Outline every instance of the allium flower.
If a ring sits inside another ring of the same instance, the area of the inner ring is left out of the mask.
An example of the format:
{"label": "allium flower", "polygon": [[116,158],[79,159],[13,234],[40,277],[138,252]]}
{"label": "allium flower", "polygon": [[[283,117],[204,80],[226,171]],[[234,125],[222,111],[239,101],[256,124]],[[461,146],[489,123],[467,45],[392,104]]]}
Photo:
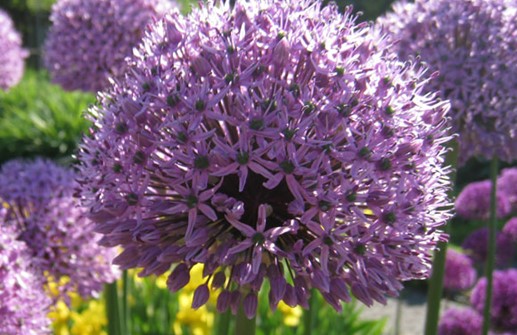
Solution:
{"label": "allium flower", "polygon": [[15,85],[21,80],[24,70],[24,60],[28,54],[22,47],[22,42],[20,34],[15,29],[13,22],[7,13],[0,9],[0,90],[6,90]]}
{"label": "allium flower", "polygon": [[[462,245],[462,247],[471,258],[476,262],[483,262],[487,259],[488,249],[488,228],[484,227],[474,231],[466,237]],[[514,256],[515,250],[511,237],[507,234],[498,232],[496,236],[496,264],[501,266],[509,263]]]}
{"label": "allium flower", "polygon": [[469,157],[476,156],[490,159],[495,156],[505,161],[514,161],[517,157],[517,58],[517,13],[515,1],[501,0],[416,0],[413,4],[405,1],[396,3],[393,7],[393,12],[379,19],[377,23],[393,34],[393,38],[399,42],[394,45],[401,58],[406,60],[416,56],[433,71],[439,71],[439,80],[431,82],[427,89],[431,91],[440,90],[440,97],[451,100],[452,131],[460,135],[458,139],[460,163],[464,163]]}
{"label": "allium flower", "polygon": [[[455,209],[458,215],[466,219],[481,220],[485,220],[489,218],[490,208],[491,184],[490,180],[474,182],[469,184],[461,191],[456,200],[455,205]],[[498,188],[496,195],[496,216],[501,219],[510,213],[511,209],[509,198],[505,192]]]}
{"label": "allium flower", "polygon": [[[517,269],[509,269],[504,271],[495,271],[493,274],[493,287],[491,313],[491,321],[493,328],[502,331],[514,331],[517,327],[517,298]],[[471,295],[471,304],[479,313],[483,313],[486,289],[486,278],[481,278],[474,288]]]}
{"label": "allium flower", "polygon": [[498,192],[502,192],[506,194],[508,198],[513,211],[517,212],[517,168],[506,168],[508,169],[503,169],[497,181]]}
{"label": "allium flower", "polygon": [[464,335],[468,334],[475,335],[481,334],[482,331],[483,319],[482,315],[470,308],[450,308],[445,311],[441,317],[438,328],[438,335]]}
{"label": "allium flower", "polygon": [[169,0],[59,0],[53,5],[51,16],[52,25],[48,33],[44,49],[45,62],[54,82],[59,84],[66,90],[79,90],[95,92],[106,87],[110,76],[120,76],[126,69],[125,58],[131,55],[132,50],[139,42],[143,34],[144,28],[152,21],[154,17],[163,15],[171,6]]}
{"label": "allium flower", "polygon": [[[45,294],[43,287],[42,277],[33,271],[30,253],[25,243],[17,240],[16,235],[12,228],[0,224],[0,335],[37,335],[50,334],[50,321],[47,317],[51,300]],[[0,208],[0,223],[5,219],[6,210]]]}
{"label": "allium flower", "polygon": [[143,267],[141,275],[162,274],[176,263],[167,283],[173,292],[189,283],[189,270],[197,263],[203,263],[206,282],[196,290],[193,306],[202,306],[208,299],[207,285],[221,289],[216,308],[235,312],[240,302],[249,318],[257,312],[257,294],[264,279],[270,280],[269,304],[274,309],[281,300],[291,306],[307,306],[310,288],[316,288],[338,311],[350,292],[369,306],[375,300],[385,303],[385,295],[397,295],[403,280],[429,276],[431,252],[445,236],[438,229],[450,217],[447,197],[448,182],[443,162],[447,105],[419,93],[426,79],[385,50],[389,45],[366,24],[356,26],[349,11],[341,15],[334,4],[321,9],[319,1],[268,1],[238,3],[232,11],[227,3],[217,7],[210,3],[184,18],[174,13],[151,27],[131,64],[132,70],[122,82],[100,95],[100,104],[89,111],[94,125],[80,150],[82,194],[106,246],[122,245],[124,252],[114,261],[124,268]]}
{"label": "allium flower", "polygon": [[116,279],[117,271],[110,263],[114,256],[114,250],[97,245],[100,235],[93,232],[94,225],[84,214],[84,209],[78,206],[78,202],[72,195],[76,186],[74,173],[58,166],[47,160],[39,159],[33,162],[16,160],[5,163],[0,170],[0,201],[8,206],[8,212],[1,225],[13,226],[17,231],[19,239],[26,242],[32,252],[33,263],[39,270],[57,279],[65,276],[70,278],[69,283],[62,288],[63,294],[73,288],[85,298],[94,295],[102,290],[103,284]]}
{"label": "allium flower", "polygon": [[515,217],[506,222],[502,230],[502,232],[508,236],[514,243],[517,242],[517,217]]}
{"label": "allium flower", "polygon": [[444,283],[444,287],[445,289],[457,291],[466,290],[472,287],[476,280],[476,271],[470,258],[466,255],[452,249],[448,249],[446,256]]}

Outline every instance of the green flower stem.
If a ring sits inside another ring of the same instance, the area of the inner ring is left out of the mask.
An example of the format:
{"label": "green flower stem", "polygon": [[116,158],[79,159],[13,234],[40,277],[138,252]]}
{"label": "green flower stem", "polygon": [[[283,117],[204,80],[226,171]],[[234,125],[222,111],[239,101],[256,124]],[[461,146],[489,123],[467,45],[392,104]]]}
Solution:
{"label": "green flower stem", "polygon": [[123,270],[122,283],[122,295],[121,304],[122,324],[121,331],[122,329],[122,334],[130,334],[128,321],[129,321],[128,297],[128,274],[127,270]]}
{"label": "green flower stem", "polygon": [[256,318],[248,319],[246,316],[243,309],[243,306],[241,305],[236,316],[235,329],[234,334],[237,335],[255,335],[256,325]]}
{"label": "green flower stem", "polygon": [[[427,306],[425,328],[425,335],[436,335],[438,330],[438,326],[441,303],[443,291],[443,280],[445,269],[445,263],[447,248],[447,243],[443,242],[438,242],[438,248],[434,253],[432,269],[432,274],[429,283],[427,298]],[[449,177],[451,184],[454,185],[456,178],[456,172],[458,153],[457,141],[452,141],[450,144],[449,152],[446,157],[445,165],[451,166]],[[451,228],[449,223],[444,229],[446,233],[451,234]],[[451,189],[451,193],[449,197],[452,199],[453,195],[453,189]]]}
{"label": "green flower stem", "polygon": [[117,282],[113,282],[115,283],[106,284],[105,289],[105,294],[106,308],[108,323],[108,335],[122,335],[121,328],[121,321],[119,308],[117,288]]}
{"label": "green flower stem", "polygon": [[313,289],[310,296],[309,303],[309,308],[305,310],[304,309],[303,316],[304,330],[303,335],[310,335],[312,334],[312,330],[314,326],[314,319],[317,308],[318,307],[314,305],[317,303],[316,296],[316,291]]}
{"label": "green flower stem", "polygon": [[497,221],[496,212],[497,206],[496,202],[498,167],[498,158],[494,157],[491,162],[490,167],[491,190],[490,201],[490,215],[488,225],[489,236],[488,243],[488,252],[486,266],[486,276],[487,280],[483,320],[483,335],[487,335],[490,327],[490,316],[492,296],[493,278],[493,274],[496,250],[496,237]]}
{"label": "green flower stem", "polygon": [[214,334],[219,335],[225,335],[229,334],[229,331],[231,319],[231,313],[229,310],[225,312],[220,314],[217,314],[216,333]]}

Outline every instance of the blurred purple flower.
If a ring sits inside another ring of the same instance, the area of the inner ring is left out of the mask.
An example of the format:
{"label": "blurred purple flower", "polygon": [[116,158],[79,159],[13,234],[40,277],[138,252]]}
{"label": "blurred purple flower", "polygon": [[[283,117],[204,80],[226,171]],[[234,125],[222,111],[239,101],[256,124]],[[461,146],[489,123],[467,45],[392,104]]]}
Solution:
{"label": "blurred purple flower", "polygon": [[[160,274],[177,264],[167,283],[174,292],[188,283],[190,267],[203,262],[206,277],[218,279],[211,285],[218,288],[227,280],[217,303],[219,311],[231,308],[234,313],[242,303],[248,316],[255,314],[258,293],[265,278],[270,281],[269,304],[273,310],[281,300],[292,306],[307,306],[310,288],[318,289],[332,306],[340,311],[342,301],[349,301],[351,293],[368,305],[399,293],[402,280],[427,278],[436,242],[447,238],[439,229],[450,216],[446,194],[449,184],[443,162],[447,105],[419,92],[427,79],[409,64],[401,64],[387,49],[386,41],[365,24],[355,25],[349,10],[341,16],[334,4],[321,9],[317,1],[238,2],[232,11],[227,3],[217,7],[209,3],[186,18],[173,14],[151,27],[130,66],[132,70],[124,80],[100,95],[100,105],[89,110],[94,126],[80,149],[82,194],[106,246],[122,245],[124,252],[114,261],[124,268],[143,267],[142,275]],[[206,300],[204,287],[195,301],[196,308]]]}
{"label": "blurred purple flower", "polygon": [[503,233],[506,234],[515,244],[517,241],[517,217],[514,217],[507,221],[502,230]]}
{"label": "blurred purple flower", "polygon": [[48,33],[44,49],[45,62],[54,82],[60,85],[67,90],[79,90],[95,92],[104,88],[109,85],[108,77],[119,77],[126,69],[125,57],[131,56],[132,50],[140,41],[145,27],[152,22],[154,17],[163,15],[172,6],[169,0],[59,0],[53,5],[51,16],[52,25]]}
{"label": "blurred purple flower", "polygon": [[24,70],[24,60],[28,55],[27,51],[22,48],[22,40],[20,34],[15,29],[13,22],[7,13],[0,9],[0,90],[6,90],[17,84],[22,78]]}
{"label": "blurred purple flower", "polygon": [[431,71],[439,71],[439,80],[431,82],[427,89],[431,91],[440,91],[440,96],[451,101],[452,132],[459,133],[459,159],[461,165],[474,156],[490,159],[495,155],[502,160],[510,162],[517,159],[517,82],[517,15],[515,1],[501,0],[417,0],[413,3],[402,1],[394,4],[392,13],[378,19],[378,24],[386,29],[398,43],[394,44],[395,49],[404,60],[416,58],[429,67]]}
{"label": "blurred purple flower", "polygon": [[[455,203],[455,209],[458,215],[466,219],[481,220],[486,220],[489,218],[490,206],[491,182],[487,180],[485,181],[473,182],[464,187],[458,196]],[[496,214],[498,218],[502,218],[510,214],[511,208],[509,198],[505,192],[499,188],[498,189],[496,195]]]}
{"label": "blurred purple flower", "polygon": [[506,194],[508,198],[513,211],[517,212],[517,168],[507,168],[502,170],[499,177],[497,182],[498,192],[502,192]]}
{"label": "blurred purple flower", "polygon": [[[472,258],[474,262],[485,262],[487,257],[488,232],[488,228],[484,227],[474,231],[466,237],[462,245],[462,247],[468,255]],[[515,248],[510,236],[507,234],[499,232],[496,236],[496,264],[500,266],[508,264],[514,256],[515,252]]]}
{"label": "blurred purple flower", "polygon": [[474,285],[477,277],[476,272],[471,259],[466,255],[457,251],[452,249],[448,249],[446,256],[444,283],[444,288],[448,290],[458,291],[467,290]]}
{"label": "blurred purple flower", "polygon": [[482,333],[483,317],[476,310],[469,308],[450,308],[445,310],[442,316],[441,316],[438,328],[438,335],[478,335]]}
{"label": "blurred purple flower", "polygon": [[[493,286],[491,314],[491,320],[492,328],[499,331],[515,331],[517,328],[517,299],[517,269],[509,269],[502,271],[495,271],[493,274]],[[486,285],[486,278],[481,278],[472,291],[471,298],[471,304],[479,313],[483,313],[483,309],[485,301]]]}
{"label": "blurred purple flower", "polygon": [[34,272],[31,261],[31,255],[25,243],[17,240],[15,231],[10,227],[3,225],[7,211],[0,206],[0,251],[0,335],[39,335],[50,334],[50,321],[47,316],[51,301],[46,295],[43,286],[42,276]]}
{"label": "blurred purple flower", "polygon": [[7,214],[2,224],[11,226],[17,231],[19,239],[27,243],[31,251],[35,267],[57,280],[65,275],[70,279],[67,285],[61,287],[63,298],[67,298],[65,293],[69,290],[75,290],[85,298],[98,294],[106,283],[115,280],[118,272],[111,263],[116,250],[98,246],[99,235],[93,231],[94,225],[87,217],[72,194],[77,186],[74,173],[47,160],[39,159],[33,162],[16,160],[5,163],[0,170],[0,202],[7,206]]}

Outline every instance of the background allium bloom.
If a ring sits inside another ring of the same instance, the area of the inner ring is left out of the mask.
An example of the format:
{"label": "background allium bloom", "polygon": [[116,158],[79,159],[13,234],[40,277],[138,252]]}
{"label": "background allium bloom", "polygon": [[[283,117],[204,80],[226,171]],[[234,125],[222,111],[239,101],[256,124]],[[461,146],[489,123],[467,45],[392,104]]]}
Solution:
{"label": "background allium bloom", "polygon": [[79,90],[95,92],[106,87],[110,76],[120,76],[126,69],[125,57],[130,56],[133,48],[139,43],[146,25],[152,21],[153,17],[162,15],[171,7],[169,0],[59,0],[53,5],[51,16],[52,25],[48,33],[44,49],[45,62],[54,82],[59,84],[67,90]]}
{"label": "background allium bloom", "polygon": [[517,217],[513,217],[515,218],[510,219],[504,226],[502,230],[503,233],[506,234],[515,244],[517,241]]}
{"label": "background allium bloom", "polygon": [[[458,215],[466,219],[481,220],[485,220],[489,218],[490,206],[491,182],[487,180],[485,181],[473,182],[464,187],[458,196],[455,202],[455,209]],[[511,207],[509,198],[505,191],[498,188],[496,195],[496,214],[498,218],[502,218],[511,213]]]}
{"label": "background allium bloom", "polygon": [[444,283],[444,288],[450,290],[467,290],[473,286],[477,278],[476,271],[470,258],[464,254],[452,249],[448,249],[446,256]]}
{"label": "background allium bloom", "polygon": [[22,42],[20,34],[15,29],[13,22],[6,12],[0,9],[0,90],[6,90],[15,85],[21,80],[24,70],[24,59],[28,56],[26,50],[22,49]]}
{"label": "background allium bloom", "polygon": [[[47,317],[50,305],[50,300],[45,293],[43,287],[42,277],[33,271],[30,253],[25,243],[17,240],[15,232],[10,227],[0,224],[0,335],[37,335],[50,334],[50,321]],[[0,222],[5,219],[6,211],[0,208]]]}
{"label": "background allium bloom", "polygon": [[469,334],[474,335],[481,334],[483,321],[482,315],[477,312],[477,311],[470,308],[450,308],[445,311],[441,317],[438,328],[438,335],[465,335]]}
{"label": "background allium bloom", "polygon": [[[509,269],[504,271],[495,271],[493,275],[493,294],[491,312],[491,321],[494,329],[502,331],[515,331],[517,328],[517,299],[517,269]],[[482,313],[485,300],[486,278],[481,278],[474,288],[471,295],[471,305],[480,313]]]}
{"label": "background allium bloom", "polygon": [[459,158],[461,164],[474,155],[489,159],[495,156],[505,161],[514,161],[517,157],[517,77],[517,12],[514,1],[502,0],[417,0],[413,3],[400,2],[393,5],[393,12],[379,19],[378,23],[386,28],[399,43],[395,44],[395,49],[404,60],[417,56],[433,71],[440,71],[439,80],[431,82],[427,89],[431,91],[439,90],[442,98],[450,100],[453,132],[459,133]]}
{"label": "background allium bloom", "polygon": [[497,191],[502,192],[506,194],[508,198],[513,211],[517,212],[517,168],[511,168],[503,169],[498,179],[497,184],[498,188]]}
{"label": "background allium bloom", "polygon": [[[472,258],[474,262],[483,262],[487,260],[488,228],[484,227],[474,231],[466,237],[461,247],[465,250],[466,254]],[[514,256],[515,250],[513,242],[510,236],[504,233],[498,232],[496,236],[496,242],[497,247],[496,254],[496,264],[501,266],[508,264]]]}
{"label": "background allium bloom", "polygon": [[[89,110],[95,125],[81,148],[83,196],[106,246],[120,245],[126,250],[114,261],[124,268],[143,267],[142,275],[160,274],[176,264],[167,284],[175,292],[189,282],[189,268],[201,262],[211,285],[222,289],[217,302],[218,310],[235,309],[241,300],[249,317],[256,313],[257,293],[264,279],[270,280],[269,304],[274,309],[281,300],[291,306],[306,306],[310,288],[316,288],[338,310],[350,292],[368,305],[385,301],[385,294],[396,295],[402,286],[400,281],[429,275],[431,253],[438,240],[446,237],[437,229],[451,216],[441,208],[447,203],[448,182],[443,164],[446,105],[419,93],[426,79],[386,51],[387,43],[366,25],[356,26],[349,12],[342,16],[333,5],[320,9],[319,1],[238,2],[233,10],[208,4],[185,18],[174,13],[152,27],[131,64],[132,71],[123,82],[101,95],[100,105]],[[208,300],[208,290],[202,284],[196,292],[193,305],[201,306]]]}
{"label": "background allium bloom", "polygon": [[0,202],[7,204],[8,211],[2,225],[14,227],[17,231],[19,239],[26,242],[32,252],[33,262],[36,268],[58,279],[64,276],[70,277],[69,283],[61,288],[65,292],[69,289],[77,290],[83,297],[89,297],[101,291],[104,283],[116,280],[117,270],[111,264],[115,250],[97,245],[100,235],[93,231],[94,225],[84,214],[84,209],[78,206],[78,202],[72,194],[77,186],[74,173],[47,160],[38,159],[33,162],[16,160],[4,164],[0,170]]}

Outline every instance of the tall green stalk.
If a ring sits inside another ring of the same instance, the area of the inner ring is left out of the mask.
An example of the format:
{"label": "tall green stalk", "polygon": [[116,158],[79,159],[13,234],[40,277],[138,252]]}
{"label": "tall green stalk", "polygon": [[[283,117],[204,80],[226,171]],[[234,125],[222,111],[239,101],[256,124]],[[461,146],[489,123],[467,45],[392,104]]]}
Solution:
{"label": "tall green stalk", "polygon": [[236,316],[235,329],[234,334],[237,335],[255,335],[256,325],[256,318],[248,319],[245,314],[244,311],[243,306],[241,305]]}
{"label": "tall green stalk", "polygon": [[[445,264],[447,249],[447,243],[443,242],[439,242],[433,258],[432,273],[429,283],[427,298],[427,306],[425,328],[425,335],[436,335],[438,330],[438,326],[441,302],[443,291],[443,281],[445,269]],[[450,143],[450,150],[446,157],[446,165],[451,166],[449,177],[451,184],[454,185],[457,173],[456,168],[457,170],[458,149],[456,140]],[[447,224],[444,229],[446,233],[451,234],[451,229],[450,224]],[[449,198],[453,199],[453,188],[451,188]]]}
{"label": "tall green stalk", "polygon": [[309,301],[309,308],[303,311],[303,318],[304,330],[303,335],[310,335],[312,334],[312,330],[314,326],[314,321],[315,315],[314,315],[318,309],[316,305],[317,301],[316,296],[316,290],[313,289],[310,296]]}
{"label": "tall green stalk", "polygon": [[121,328],[122,334],[127,335],[125,334],[130,334],[128,321],[129,321],[128,295],[128,274],[127,269],[123,271],[122,283],[122,287],[121,308],[121,321],[122,325]]}
{"label": "tall green stalk", "polygon": [[231,313],[229,310],[225,312],[217,314],[216,325],[216,335],[225,335],[229,334],[230,325],[231,321]]}
{"label": "tall green stalk", "polygon": [[105,293],[106,309],[108,324],[108,335],[122,335],[121,326],[121,322],[118,298],[117,286],[117,282],[113,282],[115,283],[106,284],[105,289]]}
{"label": "tall green stalk", "polygon": [[489,237],[488,240],[488,252],[486,266],[486,276],[487,280],[483,320],[483,335],[487,335],[490,327],[490,317],[492,297],[493,277],[493,272],[495,263],[496,245],[496,237],[497,221],[496,212],[497,206],[496,202],[498,167],[498,157],[493,157],[490,166],[491,189],[490,200],[490,214],[488,224]]}

